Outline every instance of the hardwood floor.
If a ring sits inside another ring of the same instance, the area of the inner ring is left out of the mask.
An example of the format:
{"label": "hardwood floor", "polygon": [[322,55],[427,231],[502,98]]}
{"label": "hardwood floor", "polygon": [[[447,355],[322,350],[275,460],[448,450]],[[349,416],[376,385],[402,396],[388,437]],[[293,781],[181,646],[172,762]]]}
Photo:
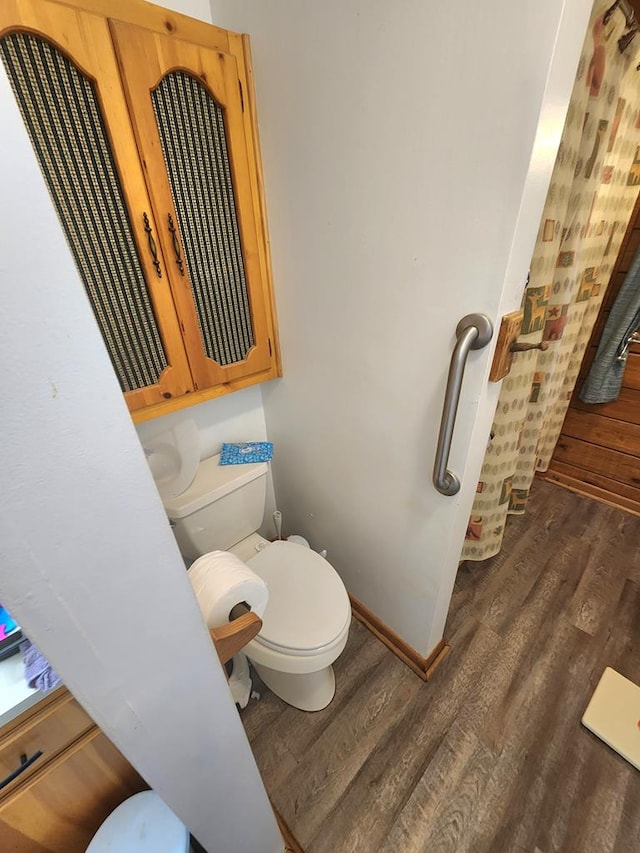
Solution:
{"label": "hardwood floor", "polygon": [[264,687],[260,702],[251,702],[242,716],[270,797],[306,853],[555,853],[633,853],[640,850],[640,773],[579,724],[580,718],[606,665],[640,684],[640,518],[543,482],[536,483],[527,516],[510,519],[504,550],[490,561],[462,566],[456,584],[446,634],[452,650],[430,682],[425,684],[355,620],[347,647],[336,665],[337,693],[332,705],[320,713],[306,714],[285,705]]}

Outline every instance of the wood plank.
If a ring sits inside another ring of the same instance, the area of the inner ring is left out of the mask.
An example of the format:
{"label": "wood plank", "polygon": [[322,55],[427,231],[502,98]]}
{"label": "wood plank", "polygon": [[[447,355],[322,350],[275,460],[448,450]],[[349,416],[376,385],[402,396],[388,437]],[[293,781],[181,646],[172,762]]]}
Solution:
{"label": "wood plank", "polygon": [[[630,786],[636,798],[640,792],[640,778],[629,779],[630,765],[592,734],[582,728],[576,728],[574,736],[567,739],[563,756],[564,774],[557,787],[551,787],[547,790],[545,809],[540,819],[538,844],[542,850],[561,850],[568,849],[585,851],[632,850],[636,845],[626,833],[622,817],[622,804]],[[629,651],[637,647],[640,637],[640,621],[637,617],[640,606],[640,586],[629,581],[624,586],[616,604],[615,614],[612,623],[603,627],[593,646],[591,673],[581,688],[588,701],[605,667],[609,665],[640,683],[640,658]],[[618,563],[622,575],[626,573],[622,563]],[[637,536],[637,522],[633,529]]]}
{"label": "wood plank", "polygon": [[640,509],[640,489],[620,482],[584,468],[562,462],[554,457],[548,471],[538,473],[537,477],[563,486],[581,494],[598,499],[622,509],[637,513]]}
{"label": "wood plank", "polygon": [[256,636],[262,628],[262,621],[254,612],[249,612],[220,627],[208,629],[221,663],[224,665]]}
{"label": "wood plank", "polygon": [[275,791],[295,770],[299,762],[288,747],[284,739],[271,736],[256,739],[251,745],[255,759],[260,769],[261,776],[268,791]]}
{"label": "wood plank", "polygon": [[554,453],[554,458],[575,466],[601,472],[611,479],[636,487],[640,487],[640,461],[634,456],[605,448],[568,436],[561,435]]}
{"label": "wood plank", "polygon": [[[478,624],[477,620],[465,624],[465,631],[458,633],[454,660],[450,657],[442,666],[447,673],[449,690],[443,695],[424,688],[390,725],[386,736],[375,749],[336,807],[317,833],[312,844],[314,853],[331,853],[335,850],[378,850],[394,823],[401,805],[409,800],[416,785],[425,771],[425,756],[434,756],[466,699],[473,691],[487,664],[500,650],[500,638],[490,629]],[[361,803],[370,800],[369,808],[363,814]],[[361,813],[360,819],[354,822],[353,813]]]}
{"label": "wood plank", "polygon": [[[257,731],[252,741],[252,746],[264,738],[271,740],[280,740],[287,743],[296,758],[303,760],[307,752],[353,697],[364,685],[369,676],[385,657],[385,648],[379,643],[366,642],[371,636],[365,627],[353,619],[348,642],[348,650],[354,649],[352,654],[343,654],[334,665],[336,681],[336,693],[334,699],[327,708],[312,714],[301,715],[299,711],[279,700],[284,712],[273,720],[268,730],[264,726]],[[256,678],[256,687],[268,696],[272,695],[266,688],[262,689]]]}
{"label": "wood plank", "polygon": [[480,794],[489,779],[495,759],[474,734],[455,724],[437,751],[431,764],[429,774],[422,777],[406,806],[402,809],[385,843],[380,849],[380,853],[423,853],[427,851],[456,851],[468,849],[468,836],[473,830],[473,823]]}
{"label": "wood plank", "polygon": [[[556,614],[560,612],[563,602],[570,598],[577,579],[566,575],[577,560],[570,561],[570,553],[582,554],[579,543],[573,543],[562,563],[564,573],[554,570],[554,554],[544,560],[545,567],[519,611],[519,618],[511,621],[510,627],[503,637],[500,652],[491,663],[491,679],[481,679],[474,694],[470,696],[457,717],[460,723],[474,728],[488,747],[496,754],[502,753],[511,731],[527,726],[527,716],[533,712],[528,703],[521,698],[519,703],[512,700],[515,695],[535,693],[537,689],[534,677],[538,657],[554,638],[549,636],[550,626],[556,625]],[[535,649],[531,647],[530,640],[535,636]],[[526,679],[526,690],[521,684]]]}
{"label": "wood plank", "polygon": [[38,770],[84,733],[95,727],[95,723],[71,695],[65,690],[59,697],[57,702],[48,705],[37,714],[30,717],[20,726],[8,726],[0,738],[0,778],[4,778],[21,766],[21,755],[31,756],[38,752],[42,753],[38,760],[0,791],[0,801],[9,796],[11,791],[24,783],[27,778]]}
{"label": "wood plank", "polygon": [[61,4],[82,10],[87,10],[106,17],[136,24],[160,33],[172,33],[178,37],[202,44],[213,49],[228,50],[229,32],[215,26],[144,0],[56,0]]}
{"label": "wood plank", "polygon": [[[582,572],[579,583],[565,612],[566,617],[576,628],[594,637],[610,626],[624,586],[627,580],[617,561],[624,562],[631,550],[625,547],[625,525],[612,523],[616,513],[610,509],[609,522],[604,529],[599,541],[591,539],[583,564]],[[602,512],[601,518],[608,517]],[[629,518],[629,523],[635,522]]]}
{"label": "wood plank", "polygon": [[603,307],[608,311],[611,307],[616,297],[626,278],[626,273],[622,272],[614,271],[611,277],[609,287],[606,292]]}
{"label": "wood plank", "polygon": [[0,739],[0,745],[7,739],[19,731],[28,729],[34,722],[34,718],[39,717],[43,719],[55,712],[60,705],[63,705],[70,701],[71,695],[67,689],[63,685],[56,688],[49,693],[42,696],[35,705],[30,706],[20,714],[9,721],[1,728],[2,736]]}
{"label": "wood plank", "polygon": [[305,759],[286,780],[285,797],[280,796],[280,788],[274,792],[274,799],[280,812],[303,846],[307,847],[324,821],[340,801],[349,785],[359,772],[367,757],[375,748],[386,731],[388,715],[395,718],[420,690],[429,689],[393,656],[390,662],[387,658],[372,670],[361,687],[305,754]]}
{"label": "wood plank", "polygon": [[[479,564],[471,562],[459,569],[448,621],[448,630],[454,633],[466,618],[481,611],[484,624],[489,623],[502,633],[511,620],[512,594],[525,599],[537,574],[538,554],[551,551],[559,530],[563,530],[563,536],[581,537],[589,526],[590,504],[586,501],[577,501],[569,503],[563,497],[561,490],[554,489],[549,494],[543,508],[534,501],[530,503],[526,515],[511,517],[507,525],[502,549],[497,555],[481,564],[485,579],[480,591],[475,580]],[[505,572],[507,562],[511,568]]]}
{"label": "wood plank", "polygon": [[[543,472],[539,472],[536,476],[554,483],[571,486],[576,485],[598,489],[612,496],[615,504],[615,499],[624,498],[632,508],[640,503],[640,488],[634,487],[586,469],[575,465],[571,465],[554,458],[552,462],[553,468]],[[627,509],[626,505],[621,504],[620,509]],[[593,497],[590,492],[584,492],[589,497]]]}
{"label": "wood plank", "polygon": [[420,678],[425,681],[429,680],[448,653],[449,647],[444,639],[440,640],[428,656],[424,657],[420,654],[354,596],[350,594],[353,615],[364,625]]}
{"label": "wood plank", "polygon": [[620,256],[616,264],[616,270],[620,272],[626,273],[630,268],[636,254],[640,242],[638,239],[638,235],[640,232],[634,229],[633,235],[629,242]]}
{"label": "wood plank", "polygon": [[611,308],[603,304],[597,318],[593,328],[591,338],[588,346],[597,346],[609,316]]}
{"label": "wood plank", "polygon": [[[532,655],[531,664],[533,669],[515,682],[509,703],[514,713],[503,721],[506,731],[492,774],[480,797],[477,820],[468,847],[469,851],[534,851],[545,790],[563,776],[562,755],[567,739],[574,736],[584,705],[584,694],[566,679],[566,660],[571,659],[578,679],[586,680],[592,665],[591,657],[587,652],[583,635],[559,615],[552,620],[553,631],[546,631],[541,656]],[[541,784],[531,784],[531,770],[537,774]]]}
{"label": "wood plank", "polygon": [[[527,548],[516,558],[510,562],[511,570],[507,576],[501,574],[488,586],[481,602],[475,602],[483,607],[482,621],[503,637],[508,635],[512,625],[512,608],[519,602],[522,607],[528,607],[540,592],[539,582],[546,563],[540,560],[538,555],[545,547],[545,542],[555,540],[555,533],[549,537],[539,536],[530,538]],[[563,549],[570,548],[580,538],[572,536],[563,536]],[[563,557],[556,549],[554,555],[555,562],[560,563]]]}
{"label": "wood plank", "polygon": [[568,409],[563,428],[563,435],[574,437],[598,446],[620,451],[640,458],[640,426],[627,422],[606,417],[599,413]]}
{"label": "wood plank", "polygon": [[[618,765],[613,755],[609,755],[606,747],[587,731],[581,730],[578,723],[574,736],[568,738],[568,747],[563,756],[563,779],[561,783],[568,794],[560,809],[551,802],[546,801],[538,831],[540,836],[538,843],[543,850],[574,850],[589,853],[613,850],[620,821],[623,795],[627,784],[626,769]],[[581,808],[571,808],[570,804],[572,800],[581,804]],[[559,786],[553,791],[557,798]],[[547,826],[541,824],[546,818]]]}
{"label": "wood plank", "polygon": [[640,391],[634,389],[622,388],[619,396],[616,400],[609,403],[599,404],[588,404],[583,402],[576,396],[571,403],[571,409],[576,409],[580,411],[591,412],[605,417],[630,423],[640,425]]}
{"label": "wood plank", "polygon": [[624,373],[623,382],[622,384],[624,388],[640,390],[640,355],[634,352],[632,352],[628,357]]}
{"label": "wood plank", "polygon": [[585,444],[582,448],[587,453],[583,459],[575,452],[580,445],[572,444],[572,439],[589,442],[617,452],[623,451],[638,457],[638,429],[640,422],[640,347],[633,345],[625,370],[621,391],[617,400],[601,405],[588,405],[579,400],[579,391],[591,367],[610,312],[625,281],[628,269],[640,245],[640,198],[639,194],[625,232],[589,342],[586,348],[559,442],[547,472],[544,477],[578,493],[590,495],[599,500],[638,513],[638,501],[635,486],[619,475],[620,457],[596,454]]}
{"label": "wood plank", "polygon": [[130,796],[148,787],[108,739],[95,727],[79,739],[0,804],[0,838],[8,837],[12,840],[11,853],[27,853],[44,850],[54,853],[85,850],[92,837],[103,821],[115,807]]}
{"label": "wood plank", "polygon": [[159,403],[131,413],[133,422],[137,424],[207,401],[250,386],[275,378],[279,375],[273,366],[268,369],[221,385],[194,392]]}
{"label": "wood plank", "polygon": [[[258,245],[262,236],[254,205],[255,162],[250,155],[241,90],[239,83],[239,60],[234,54],[209,49],[171,34],[154,33],[145,28],[111,20],[110,28],[121,73],[131,121],[145,171],[147,186],[157,221],[165,224],[157,232],[157,239],[167,258],[173,257],[173,237],[166,224],[168,214],[182,233],[197,231],[197,223],[186,217],[181,221],[174,206],[173,193],[179,191],[171,185],[166,168],[159,126],[149,94],[167,74],[178,68],[190,72],[210,98],[224,109],[225,140],[229,150],[229,174],[232,182],[254,342],[242,360],[224,364],[216,362],[205,350],[190,283],[191,270],[196,271],[199,263],[204,264],[204,273],[214,278],[213,260],[201,261],[185,253],[184,276],[179,275],[173,264],[168,267],[167,274],[182,332],[196,389],[206,389],[273,368],[273,348],[269,343],[271,327],[264,295],[266,290]],[[199,177],[208,188],[213,179],[206,171]]]}
{"label": "wood plank", "polygon": [[513,358],[511,347],[516,341],[521,332],[524,315],[522,309],[505,315],[501,319],[497,342],[489,375],[489,381],[494,382],[500,381],[509,373]]}
{"label": "wood plank", "polygon": [[[574,395],[577,395],[578,392],[591,367],[597,351],[597,341],[595,344],[593,337],[591,342],[587,347],[585,351],[574,390]],[[602,330],[600,330],[601,335]]]}
{"label": "wood plank", "polygon": [[[630,348],[630,354],[626,364],[623,378],[622,387],[640,389],[640,345],[634,343]],[[597,350],[597,342],[589,344],[584,356],[575,388],[575,397],[577,393],[588,373],[595,357]]]}
{"label": "wood plank", "polygon": [[360,652],[370,635],[366,628],[356,620],[352,618],[347,644],[348,653],[341,655],[333,665],[336,682],[336,692],[333,700],[328,707],[311,715],[302,715],[266,688],[256,673],[252,673],[254,689],[261,695],[260,701],[249,703],[241,713],[243,723],[249,739],[252,743],[268,731],[276,738],[281,737],[289,743],[294,743],[303,755],[307,748],[335,715],[344,701],[357,689],[360,682],[366,677],[366,672],[383,656],[383,650],[367,643],[368,652]]}
{"label": "wood plank", "polygon": [[248,152],[253,166],[251,175],[255,216],[260,233],[258,248],[263,275],[263,291],[267,312],[273,351],[272,369],[275,376],[282,376],[282,367],[272,266],[261,148],[253,66],[249,34],[229,33],[229,51],[238,57],[238,66],[248,108],[244,112]]}
{"label": "wood plank", "polygon": [[285,821],[275,808],[274,812],[279,829],[285,842],[285,848],[284,853],[305,853],[297,841],[289,829]]}
{"label": "wood plank", "polygon": [[640,799],[636,795],[633,786],[627,785],[622,807],[622,812],[620,818],[620,824],[613,853],[627,853],[627,844],[629,838],[636,838],[640,837]]}
{"label": "wood plank", "polygon": [[167,367],[161,372],[157,383],[127,392],[125,399],[130,410],[134,411],[153,404],[161,404],[165,399],[185,397],[194,388],[188,361],[171,295],[166,286],[167,266],[161,247],[156,245],[160,276],[156,275],[142,213],[147,213],[147,224],[157,239],[158,225],[154,218],[133,132],[107,20],[101,17],[45,0],[5,0],[0,5],[0,32],[21,28],[41,33],[72,60],[93,82],[102,112],[109,143],[129,217],[131,232],[154,311],[167,360]]}

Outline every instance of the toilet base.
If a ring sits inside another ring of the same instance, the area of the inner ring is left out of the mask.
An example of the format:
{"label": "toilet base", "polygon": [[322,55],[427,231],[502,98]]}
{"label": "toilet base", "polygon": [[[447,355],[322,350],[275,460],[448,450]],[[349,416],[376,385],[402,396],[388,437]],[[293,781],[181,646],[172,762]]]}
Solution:
{"label": "toilet base", "polygon": [[335,676],[331,665],[314,672],[300,674],[279,672],[259,664],[251,660],[252,665],[266,686],[275,694],[285,702],[292,706],[304,711],[320,711],[329,705],[335,694]]}

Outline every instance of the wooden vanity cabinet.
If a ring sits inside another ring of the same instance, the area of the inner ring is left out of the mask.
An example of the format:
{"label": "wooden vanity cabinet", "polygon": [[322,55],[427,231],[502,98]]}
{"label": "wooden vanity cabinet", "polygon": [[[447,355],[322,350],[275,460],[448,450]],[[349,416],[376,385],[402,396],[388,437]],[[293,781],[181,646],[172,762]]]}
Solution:
{"label": "wooden vanity cabinet", "polygon": [[112,362],[135,421],[143,420],[280,374],[248,39],[136,0],[126,4],[94,0],[6,0],[0,7],[0,53]]}
{"label": "wooden vanity cabinet", "polygon": [[65,688],[61,688],[0,730],[0,773],[4,779],[20,766],[23,756],[28,760],[41,753],[23,772],[0,790],[0,849],[5,853],[79,853],[84,850],[103,821],[118,805],[130,796],[149,787],[92,721]]}

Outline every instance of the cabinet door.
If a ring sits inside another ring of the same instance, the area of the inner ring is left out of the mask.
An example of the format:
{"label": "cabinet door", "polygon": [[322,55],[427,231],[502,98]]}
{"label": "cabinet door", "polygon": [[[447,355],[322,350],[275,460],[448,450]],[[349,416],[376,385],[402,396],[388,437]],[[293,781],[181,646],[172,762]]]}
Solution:
{"label": "cabinet door", "polygon": [[[66,690],[62,687],[56,697],[45,705],[41,702],[14,721],[0,729],[0,779],[4,780],[0,788],[0,802],[16,788],[24,784],[25,780],[38,771],[50,760],[65,749],[82,734],[95,727],[94,722]],[[6,778],[24,765],[23,757],[35,759],[10,782],[6,784]]]}
{"label": "cabinet door", "polygon": [[252,163],[249,158],[236,56],[173,36],[152,32],[133,25],[112,21],[111,26],[131,115],[139,145],[165,256],[172,256],[171,277],[175,300],[187,346],[187,352],[196,388],[203,389],[269,370],[275,359],[259,242],[260,226]]}
{"label": "cabinet door", "polygon": [[131,411],[189,392],[193,385],[167,278],[165,262],[138,155],[107,22],[102,17],[43,0],[2,0],[0,7],[0,55],[4,63],[27,128],[115,370]]}
{"label": "cabinet door", "polygon": [[81,738],[0,803],[0,840],[3,853],[82,853],[101,824],[118,805],[130,796],[149,787],[122,755],[96,727]]}

